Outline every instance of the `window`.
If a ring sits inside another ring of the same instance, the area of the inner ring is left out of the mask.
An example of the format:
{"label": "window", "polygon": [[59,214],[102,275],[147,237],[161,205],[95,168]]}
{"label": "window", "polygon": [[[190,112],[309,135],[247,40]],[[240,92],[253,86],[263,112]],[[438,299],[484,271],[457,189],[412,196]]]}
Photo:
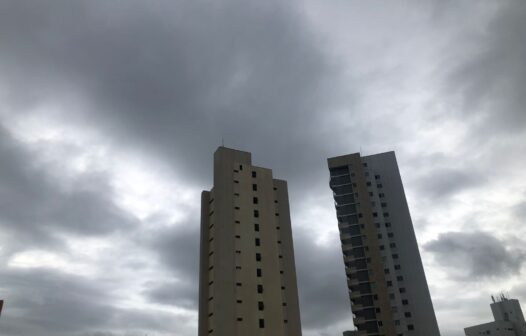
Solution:
{"label": "window", "polygon": [[259,319],[259,328],[264,328],[265,322],[264,324],[264,319]]}
{"label": "window", "polygon": [[264,303],[261,301],[259,301],[258,304],[258,310],[263,311],[264,309]]}
{"label": "window", "polygon": [[414,325],[411,325],[411,324],[407,326],[408,328],[408,330],[414,330]]}
{"label": "window", "polygon": [[[388,235],[389,238],[393,238],[394,236],[395,235],[391,232],[389,232]],[[387,222],[386,225],[387,227]]]}
{"label": "window", "polygon": [[383,185],[381,184],[377,184],[377,188],[383,188]]}
{"label": "window", "polygon": [[388,212],[384,212],[383,215],[385,217],[389,217],[389,213]]}
{"label": "window", "polygon": [[287,306],[287,304],[288,303],[284,302],[283,301],[282,306]]}
{"label": "window", "polygon": [[259,211],[258,210],[254,210],[254,217],[257,218],[259,217]]}
{"label": "window", "polygon": [[[374,196],[374,193],[373,192],[369,192],[369,196],[372,196],[370,197]],[[374,205],[373,204],[373,206],[374,206]]]}
{"label": "window", "polygon": [[379,246],[380,250],[384,250],[385,248],[385,246],[383,245],[381,245]]}
{"label": "window", "polygon": [[402,304],[404,305],[408,305],[409,303],[407,299],[403,299],[405,300],[402,300]]}
{"label": "window", "polygon": [[238,282],[236,284],[237,287],[241,287],[242,285],[242,283]]}
{"label": "window", "polygon": [[[379,234],[377,235],[378,239],[382,239],[382,234]],[[378,224],[378,223],[377,222],[377,224]]]}
{"label": "window", "polygon": [[240,235],[236,235],[235,238],[240,239]]}
{"label": "window", "polygon": [[239,165],[239,170],[243,170],[243,166],[241,165]]}
{"label": "window", "polygon": [[260,231],[259,226],[259,224],[254,224],[254,229],[257,233],[258,232]]}
{"label": "window", "polygon": [[366,182],[367,187],[368,186],[371,186],[371,182]]}
{"label": "window", "polygon": [[400,270],[401,268],[401,266],[400,265],[396,265],[394,266],[395,270]]}
{"label": "window", "polygon": [[257,287],[257,292],[259,293],[263,293],[263,285],[258,284]]}
{"label": "window", "polygon": [[404,315],[406,318],[410,318],[412,316],[410,312],[405,312]]}
{"label": "window", "polygon": [[363,167],[367,167],[368,166],[367,163],[363,163]]}
{"label": "window", "polygon": [[240,224],[240,221],[238,220],[235,221],[236,224]]}
{"label": "window", "polygon": [[253,191],[257,191],[257,184],[253,184],[252,187]]}
{"label": "window", "polygon": [[242,303],[244,301],[240,300],[235,301],[238,303]]}
{"label": "window", "polygon": [[259,267],[256,271],[257,271],[256,274],[257,272],[257,277],[261,277],[262,275],[262,271]]}
{"label": "window", "polygon": [[390,243],[390,247],[393,248],[395,248],[396,247],[396,243]]}
{"label": "window", "polygon": [[379,197],[382,198],[386,197],[385,196],[385,194],[383,193],[379,193]]}
{"label": "window", "polygon": [[386,285],[387,283],[387,287],[392,287],[393,284],[392,281],[387,281]]}
{"label": "window", "polygon": [[378,217],[378,213],[376,212],[374,212],[373,215],[373,217]]}
{"label": "window", "polygon": [[275,213],[275,216],[279,216],[279,213]]}
{"label": "window", "polygon": [[391,223],[387,222],[385,224],[386,227],[391,227]]}
{"label": "window", "polygon": [[279,244],[281,244],[281,241],[279,240],[276,242]]}
{"label": "window", "polygon": [[237,206],[236,205],[235,209],[238,210],[241,208]]}
{"label": "window", "polygon": [[258,198],[257,197],[253,197],[253,204],[258,204]]}
{"label": "window", "polygon": [[261,261],[261,254],[260,253],[256,253],[256,261]]}
{"label": "window", "polygon": [[255,244],[256,246],[260,246],[260,239],[258,238],[255,239]]}
{"label": "window", "polygon": [[397,276],[397,281],[403,281],[404,280],[403,276]]}
{"label": "window", "polygon": [[404,288],[400,288],[399,291],[401,293],[405,293],[406,291],[406,289]]}
{"label": "window", "polygon": [[398,254],[392,254],[392,258],[394,259],[398,259],[399,255],[398,257]]}
{"label": "window", "polygon": [[234,180],[234,183],[238,184],[240,182],[238,180]]}
{"label": "window", "polygon": [[380,179],[380,175],[375,175],[375,179],[377,180]]}
{"label": "window", "polygon": [[389,274],[390,272],[391,271],[387,268],[385,268],[384,271],[385,274]]}
{"label": "window", "polygon": [[257,175],[255,171],[252,171],[252,177],[255,178],[257,177]]}
{"label": "window", "polygon": [[239,317],[238,316],[237,321],[243,321],[243,318]]}
{"label": "window", "polygon": [[382,207],[387,207],[387,203],[383,202],[381,204]]}
{"label": "window", "polygon": [[240,250],[236,250],[235,253],[237,254],[241,254],[241,251]]}

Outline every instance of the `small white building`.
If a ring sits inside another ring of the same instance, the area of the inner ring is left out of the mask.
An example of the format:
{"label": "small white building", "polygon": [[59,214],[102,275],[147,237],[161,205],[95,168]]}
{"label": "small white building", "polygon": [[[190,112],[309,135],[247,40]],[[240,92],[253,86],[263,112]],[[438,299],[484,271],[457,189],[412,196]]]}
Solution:
{"label": "small white building", "polygon": [[514,299],[509,299],[502,295],[497,301],[492,296],[493,302],[490,306],[495,320],[496,321],[470,327],[464,329],[466,336],[484,336],[488,335],[497,336],[526,336],[526,323],[518,300]]}

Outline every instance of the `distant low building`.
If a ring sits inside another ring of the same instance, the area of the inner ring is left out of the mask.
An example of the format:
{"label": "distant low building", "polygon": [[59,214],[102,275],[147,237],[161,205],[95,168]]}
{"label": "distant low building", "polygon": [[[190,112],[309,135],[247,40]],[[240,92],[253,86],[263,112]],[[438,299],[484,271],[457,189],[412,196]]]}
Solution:
{"label": "distant low building", "polygon": [[[343,334],[343,336],[360,336],[359,331],[344,331]],[[366,334],[361,334],[364,335]]]}
{"label": "distant low building", "polygon": [[502,336],[526,336],[526,323],[518,300],[514,299],[509,299],[502,295],[497,301],[492,297],[494,303],[490,304],[493,315],[495,321],[470,327],[464,329],[466,336],[479,336],[483,335]]}

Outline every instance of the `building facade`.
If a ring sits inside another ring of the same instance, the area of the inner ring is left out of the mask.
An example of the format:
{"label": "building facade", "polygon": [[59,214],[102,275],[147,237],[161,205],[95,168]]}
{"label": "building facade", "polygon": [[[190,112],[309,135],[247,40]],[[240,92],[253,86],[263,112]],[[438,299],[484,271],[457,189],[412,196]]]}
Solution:
{"label": "building facade", "polygon": [[216,336],[264,336],[301,336],[301,328],[291,226],[288,199],[287,182],[273,178],[271,169],[252,166],[250,153],[223,147],[219,147],[214,155],[214,185],[210,191],[203,191],[201,202],[201,237],[200,260],[199,315],[199,336],[211,335]]}
{"label": "building facade", "polygon": [[439,331],[410,215],[394,151],[362,157],[359,153],[329,158],[330,184],[334,197],[346,272],[354,324],[358,331],[358,335],[379,336],[439,336]]}
{"label": "building facade", "polygon": [[508,299],[503,295],[497,300],[493,299],[493,303],[490,305],[494,319],[494,322],[487,323],[470,327],[464,329],[466,336],[479,336],[483,335],[506,336],[526,336],[526,323],[518,300],[514,299]]}

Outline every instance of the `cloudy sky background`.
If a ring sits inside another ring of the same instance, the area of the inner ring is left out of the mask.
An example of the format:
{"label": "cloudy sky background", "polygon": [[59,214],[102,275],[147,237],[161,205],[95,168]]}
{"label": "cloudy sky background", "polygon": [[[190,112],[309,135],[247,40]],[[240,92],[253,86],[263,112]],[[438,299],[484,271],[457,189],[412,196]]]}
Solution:
{"label": "cloudy sky background", "polygon": [[197,333],[197,279],[199,207],[200,192],[212,184],[212,154],[223,138],[227,146],[252,151],[255,164],[273,169],[275,176],[289,181],[303,329],[306,336],[338,335],[353,327],[325,158],[358,151],[365,155],[395,149],[401,171],[440,328],[444,336],[461,336],[465,326],[490,321],[489,295],[504,291],[526,303],[526,239],[526,3],[522,0],[279,1],[221,0],[110,0],[0,0],[0,297],[6,299],[0,334],[8,336],[191,336]]}

